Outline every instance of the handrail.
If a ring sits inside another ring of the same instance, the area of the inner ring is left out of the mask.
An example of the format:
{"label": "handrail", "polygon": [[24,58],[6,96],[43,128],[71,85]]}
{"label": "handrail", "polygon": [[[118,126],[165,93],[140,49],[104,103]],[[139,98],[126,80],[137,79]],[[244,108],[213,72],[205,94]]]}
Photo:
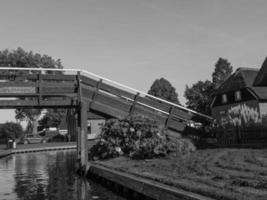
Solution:
{"label": "handrail", "polygon": [[186,108],[182,106],[165,100],[146,93],[133,88],[117,82],[109,79],[88,71],[81,69],[71,69],[47,68],[27,68],[9,67],[0,67],[0,70],[9,70],[28,71],[53,71],[70,72],[74,72],[79,73],[77,72],[83,73],[108,82],[121,87],[146,96],[160,101],[176,107],[181,109],[187,111],[205,118],[207,118],[212,121],[212,117],[209,116],[195,111],[191,109]]}

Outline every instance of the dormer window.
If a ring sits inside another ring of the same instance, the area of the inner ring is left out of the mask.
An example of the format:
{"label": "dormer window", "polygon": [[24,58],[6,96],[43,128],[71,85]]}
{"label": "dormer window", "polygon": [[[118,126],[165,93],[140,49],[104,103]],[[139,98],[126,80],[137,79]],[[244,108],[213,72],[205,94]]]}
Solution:
{"label": "dormer window", "polygon": [[241,99],[241,91],[236,91],[235,94],[235,101],[240,101]]}
{"label": "dormer window", "polygon": [[227,96],[228,95],[224,94],[222,96],[222,103],[225,104],[227,103]]}

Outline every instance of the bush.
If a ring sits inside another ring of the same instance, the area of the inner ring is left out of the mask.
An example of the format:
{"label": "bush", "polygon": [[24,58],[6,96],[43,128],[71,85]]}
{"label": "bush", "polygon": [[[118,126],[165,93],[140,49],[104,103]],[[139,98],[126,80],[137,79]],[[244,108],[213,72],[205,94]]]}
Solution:
{"label": "bush", "polygon": [[10,139],[16,139],[20,137],[23,133],[23,131],[22,126],[18,123],[11,122],[7,122],[1,126],[1,130],[0,131],[3,137]]}
{"label": "bush", "polygon": [[113,158],[122,155],[135,159],[146,159],[150,158],[163,157],[171,153],[176,151],[185,152],[181,146],[185,147],[187,149],[184,144],[182,145],[176,141],[170,139],[166,133],[165,129],[160,127],[157,122],[147,118],[140,116],[134,116],[132,117],[128,117],[120,120],[118,119],[114,119],[108,120],[104,126],[102,127],[102,131],[100,135],[101,140],[92,147],[89,152],[89,159],[93,160]]}

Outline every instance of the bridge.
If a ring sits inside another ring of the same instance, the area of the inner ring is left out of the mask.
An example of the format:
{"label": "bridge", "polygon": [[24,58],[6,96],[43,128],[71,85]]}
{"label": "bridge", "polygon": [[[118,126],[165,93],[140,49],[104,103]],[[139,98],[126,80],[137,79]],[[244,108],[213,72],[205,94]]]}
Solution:
{"label": "bridge", "polygon": [[87,162],[87,116],[89,111],[108,118],[122,118],[126,116],[138,114],[148,117],[157,121],[171,131],[182,133],[189,123],[201,123],[205,125],[210,124],[213,119],[209,116],[205,115],[184,107],[153,96],[116,82],[87,71],[78,69],[28,68],[0,67],[0,108],[64,108],[68,109],[67,119],[69,133],[78,133],[77,142],[78,157],[82,166],[86,166]]}

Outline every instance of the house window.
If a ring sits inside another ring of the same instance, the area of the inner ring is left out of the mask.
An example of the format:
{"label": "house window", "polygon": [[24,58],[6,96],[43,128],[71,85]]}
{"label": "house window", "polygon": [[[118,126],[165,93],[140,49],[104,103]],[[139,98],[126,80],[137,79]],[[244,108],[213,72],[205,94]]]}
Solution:
{"label": "house window", "polygon": [[241,99],[241,91],[236,91],[235,94],[235,101],[240,101]]}
{"label": "house window", "polygon": [[222,103],[225,104],[227,103],[227,96],[228,95],[224,94],[222,96]]}

